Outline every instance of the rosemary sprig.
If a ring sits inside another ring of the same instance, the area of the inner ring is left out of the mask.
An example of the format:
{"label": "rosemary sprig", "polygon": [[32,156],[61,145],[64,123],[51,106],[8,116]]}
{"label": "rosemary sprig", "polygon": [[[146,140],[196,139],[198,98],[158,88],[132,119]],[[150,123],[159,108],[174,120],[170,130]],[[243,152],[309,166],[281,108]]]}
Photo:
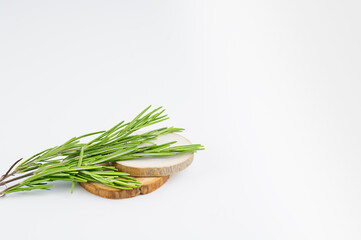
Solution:
{"label": "rosemary sprig", "polygon": [[[126,173],[118,172],[116,168],[109,166],[104,166],[105,163],[152,156],[168,156],[190,152],[194,152],[204,149],[202,145],[198,144],[185,145],[181,146],[172,146],[175,142],[158,145],[150,142],[154,139],[163,134],[183,131],[185,129],[170,127],[166,127],[141,133],[135,133],[140,129],[150,126],[168,119],[168,116],[164,114],[162,107],[149,111],[151,105],[140,113],[131,121],[127,123],[123,121],[106,131],[99,131],[72,138],[62,145],[47,149],[23,161],[21,159],[15,162],[9,169],[0,179],[0,186],[23,179],[22,181],[1,191],[0,194],[2,196],[9,193],[21,191],[28,191],[38,189],[49,190],[53,186],[48,182],[59,181],[72,181],[71,193],[73,190],[76,182],[81,182],[92,181],[102,183],[109,186],[122,189],[129,189],[140,186],[140,183]],[[85,144],[80,141],[88,137],[94,138]],[[15,168],[18,163],[20,164]]]}

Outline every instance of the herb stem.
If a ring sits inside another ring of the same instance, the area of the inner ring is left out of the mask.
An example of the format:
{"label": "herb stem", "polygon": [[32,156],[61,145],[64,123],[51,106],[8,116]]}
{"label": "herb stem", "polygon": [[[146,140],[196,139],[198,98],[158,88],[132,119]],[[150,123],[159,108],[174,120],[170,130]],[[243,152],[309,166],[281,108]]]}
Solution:
{"label": "herb stem", "polygon": [[0,185],[1,186],[6,185],[6,184],[20,179],[31,176],[35,173],[33,172],[29,173],[28,173],[21,176],[19,176],[9,180],[1,182]]}
{"label": "herb stem", "polygon": [[7,188],[0,192],[0,197],[1,197],[5,196],[7,191],[20,185],[20,183],[16,184]]}
{"label": "herb stem", "polygon": [[8,177],[16,173],[16,170],[14,171],[10,174],[9,174],[11,170],[15,167],[15,165],[23,159],[24,158],[21,158],[18,160],[14,163],[13,163],[6,173],[0,178],[0,182],[7,178]]}

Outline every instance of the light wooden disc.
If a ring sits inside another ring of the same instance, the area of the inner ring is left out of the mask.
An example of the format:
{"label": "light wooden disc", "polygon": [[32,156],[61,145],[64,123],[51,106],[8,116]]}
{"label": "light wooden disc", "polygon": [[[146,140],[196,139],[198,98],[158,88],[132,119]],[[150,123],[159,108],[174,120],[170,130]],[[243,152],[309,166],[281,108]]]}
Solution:
{"label": "light wooden disc", "polygon": [[[128,173],[132,176],[139,176],[143,177],[148,176],[168,176],[183,170],[187,167],[192,163],[194,154],[192,153],[186,153],[177,155],[164,157],[144,157],[136,159],[115,162],[114,165],[119,171]],[[185,138],[178,134],[174,133],[170,133],[168,134],[161,135],[156,139],[151,142],[158,144],[162,144],[170,142],[177,141],[176,143],[171,146],[188,145],[192,143]]]}
{"label": "light wooden disc", "polygon": [[169,176],[165,176],[161,177],[148,177],[144,178],[134,177],[137,181],[141,182],[141,186],[130,190],[119,189],[110,187],[100,183],[92,182],[85,182],[78,183],[89,192],[104,198],[114,199],[118,199],[134,197],[141,194],[147,194],[154,191],[160,187],[168,180]]}

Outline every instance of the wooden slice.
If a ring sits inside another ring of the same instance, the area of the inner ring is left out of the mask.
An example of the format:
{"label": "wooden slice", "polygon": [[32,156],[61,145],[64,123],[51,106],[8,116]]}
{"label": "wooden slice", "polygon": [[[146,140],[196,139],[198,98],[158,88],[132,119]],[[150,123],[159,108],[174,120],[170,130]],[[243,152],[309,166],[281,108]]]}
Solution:
{"label": "wooden slice", "polygon": [[[168,176],[183,170],[187,167],[192,163],[194,154],[192,153],[185,153],[177,155],[164,157],[144,157],[136,159],[115,162],[114,165],[119,171],[124,172],[130,173],[131,176],[139,176],[143,177],[148,176]],[[162,144],[170,142],[177,141],[173,146],[186,145],[192,144],[191,142],[185,138],[178,134],[172,133],[161,135],[156,139],[151,142],[158,144]]]}
{"label": "wooden slice", "polygon": [[152,177],[140,178],[134,177],[138,181],[142,183],[140,187],[129,190],[125,190],[121,189],[113,188],[100,183],[93,182],[79,183],[81,186],[89,192],[104,198],[113,199],[120,199],[134,197],[141,194],[146,194],[150,193],[154,191],[160,187],[168,180],[169,176],[165,176],[163,177]]}

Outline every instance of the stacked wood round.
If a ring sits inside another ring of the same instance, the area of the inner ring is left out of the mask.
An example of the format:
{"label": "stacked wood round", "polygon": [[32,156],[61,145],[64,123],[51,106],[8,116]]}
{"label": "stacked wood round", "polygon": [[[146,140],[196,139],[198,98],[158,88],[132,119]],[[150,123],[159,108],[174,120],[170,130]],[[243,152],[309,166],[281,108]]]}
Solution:
{"label": "stacked wood round", "polygon": [[[177,155],[164,157],[145,157],[133,160],[119,161],[112,164],[120,171],[128,173],[142,184],[140,187],[127,190],[113,188],[100,183],[92,182],[80,183],[81,186],[89,192],[104,198],[115,199],[130,198],[138,195],[151,193],[163,185],[168,179],[170,175],[181,171],[188,167],[192,163],[194,154],[192,153],[186,153]],[[177,141],[173,146],[186,145],[191,144],[190,141],[178,134],[174,133],[167,134],[161,135],[156,139],[151,142],[158,144],[162,144],[170,142]]]}

